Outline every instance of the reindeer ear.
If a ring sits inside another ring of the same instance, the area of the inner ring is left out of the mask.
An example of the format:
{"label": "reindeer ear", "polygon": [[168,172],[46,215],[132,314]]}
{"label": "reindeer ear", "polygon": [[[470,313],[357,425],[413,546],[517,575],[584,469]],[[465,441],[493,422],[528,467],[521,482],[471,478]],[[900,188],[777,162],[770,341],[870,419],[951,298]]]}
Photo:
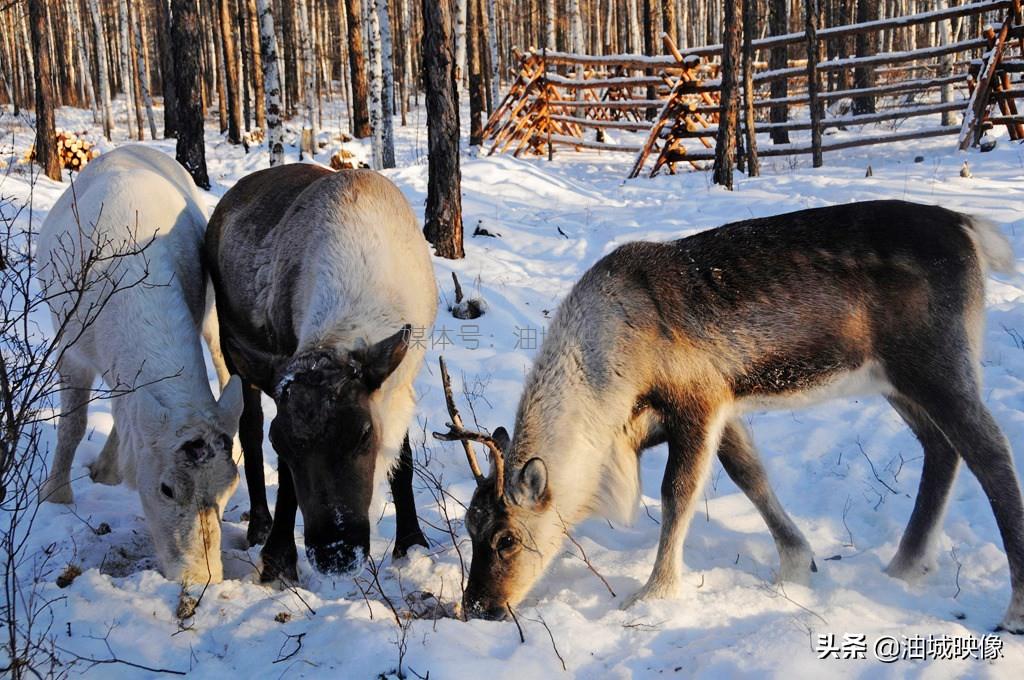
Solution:
{"label": "reindeer ear", "polygon": [[240,374],[245,376],[250,383],[257,385],[260,389],[269,394],[274,394],[282,371],[290,358],[267,353],[261,350],[242,339],[233,335],[223,334],[222,341],[224,350],[230,354],[230,359]]}
{"label": "reindeer ear", "polygon": [[508,453],[510,445],[510,436],[504,427],[499,427],[493,432],[492,437],[498,445],[501,450],[504,454]]}
{"label": "reindeer ear", "polygon": [[519,504],[530,507],[536,506],[543,501],[547,493],[548,474],[544,461],[537,456],[528,461],[522,468],[516,483],[515,498]]}
{"label": "reindeer ear", "polygon": [[171,420],[170,410],[161,403],[145,389],[140,389],[135,392],[134,397],[138,405],[140,415],[137,419],[142,425],[142,433],[147,441],[151,445],[166,437],[168,426]]}
{"label": "reindeer ear", "polygon": [[398,366],[406,354],[409,346],[408,342],[411,332],[411,325],[406,324],[395,334],[365,349],[353,353],[353,358],[359,365],[363,381],[371,392],[376,391]]}
{"label": "reindeer ear", "polygon": [[241,380],[238,375],[232,375],[222,391],[217,403],[221,413],[221,424],[227,432],[233,434],[238,430],[240,416],[243,409],[243,393]]}

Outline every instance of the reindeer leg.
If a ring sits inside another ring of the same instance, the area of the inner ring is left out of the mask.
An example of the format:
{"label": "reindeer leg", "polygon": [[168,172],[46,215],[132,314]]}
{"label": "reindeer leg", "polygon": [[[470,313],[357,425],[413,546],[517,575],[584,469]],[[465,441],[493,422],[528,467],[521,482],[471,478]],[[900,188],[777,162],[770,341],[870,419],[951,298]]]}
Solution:
{"label": "reindeer leg", "polygon": [[817,572],[811,549],[803,535],[786,512],[775,495],[759,457],[753,446],[748,429],[740,418],[733,418],[726,424],[718,452],[719,458],[728,475],[752,502],[760,513],[775,541],[780,557],[780,580],[809,585],[811,572]]}
{"label": "reindeer leg", "polygon": [[681,584],[683,543],[695,508],[696,495],[705,482],[713,457],[719,446],[725,421],[721,414],[702,411],[696,406],[688,411],[677,412],[665,425],[668,432],[669,456],[662,484],[662,519],[659,545],[654,567],[646,585],[623,604],[627,608],[640,600],[668,598],[677,596]]}
{"label": "reindeer leg", "polygon": [[88,465],[90,476],[93,482],[109,485],[119,485],[122,480],[119,467],[118,438],[116,426],[111,430],[103,447],[97,459]]}
{"label": "reindeer leg", "polygon": [[298,581],[297,568],[297,552],[294,533],[297,504],[294,486],[290,470],[285,462],[279,464],[279,483],[273,523],[261,553],[263,565],[260,577],[261,582],[270,582],[282,576],[293,583]]}
{"label": "reindeer leg", "polygon": [[[972,360],[950,377],[936,375],[924,368],[899,367],[898,372],[890,377],[894,386],[919,406],[949,441],[952,448],[961,455],[970,470],[978,479],[991,504],[1008,559],[1012,592],[1010,604],[1000,627],[1015,634],[1024,634],[1024,504],[1011,452],[1007,440],[981,400],[978,380]],[[952,362],[941,362],[939,353],[933,356],[927,354],[934,365],[956,365]]]}
{"label": "reindeer leg", "polygon": [[58,438],[53,464],[48,477],[39,489],[39,502],[47,501],[55,503],[68,504],[73,502],[70,473],[77,448],[85,433],[87,425],[87,412],[92,383],[95,376],[93,372],[87,368],[77,366],[67,359],[59,365],[61,410],[58,426]]}
{"label": "reindeer leg", "polygon": [[949,494],[955,480],[960,457],[947,438],[935,425],[925,412],[905,397],[895,395],[887,399],[914,433],[924,449],[924,459],[919,488],[912,513],[896,554],[885,570],[889,575],[912,582],[935,568],[934,553],[934,543],[944,515]]}
{"label": "reindeer leg", "polygon": [[391,471],[389,480],[396,513],[396,532],[393,559],[402,558],[413,545],[429,546],[419,525],[412,486],[413,476],[413,467],[411,446],[407,435],[403,442],[398,465]]}
{"label": "reindeer leg", "polygon": [[[264,543],[271,529],[272,518],[267,504],[263,463],[263,416],[260,390],[252,385],[246,385],[243,389],[244,406],[239,424],[239,437],[243,451],[245,476],[250,500],[249,522],[247,532],[247,540],[250,546]],[[279,473],[283,476],[286,465],[279,464]]]}

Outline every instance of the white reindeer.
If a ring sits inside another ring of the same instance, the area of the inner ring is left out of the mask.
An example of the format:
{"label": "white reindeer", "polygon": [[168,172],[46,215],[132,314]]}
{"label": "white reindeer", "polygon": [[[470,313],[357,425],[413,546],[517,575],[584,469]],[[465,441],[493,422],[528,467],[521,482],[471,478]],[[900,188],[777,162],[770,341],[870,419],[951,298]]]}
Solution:
{"label": "white reindeer", "polygon": [[94,481],[115,485],[122,480],[138,489],[163,574],[169,579],[197,583],[221,581],[220,518],[224,504],[238,483],[237,465],[232,456],[232,442],[242,407],[241,385],[236,377],[228,382],[218,403],[211,393],[200,342],[207,289],[199,255],[207,221],[200,196],[186,170],[161,152],[140,146],[124,146],[91,162],[50,211],[40,232],[38,253],[40,280],[49,298],[55,328],[63,328],[57,368],[60,376],[61,414],[53,469],[40,490],[40,499],[60,503],[73,503],[70,474],[75,451],[85,432],[92,385],[98,374],[116,396],[112,401],[115,428],[89,472]]}

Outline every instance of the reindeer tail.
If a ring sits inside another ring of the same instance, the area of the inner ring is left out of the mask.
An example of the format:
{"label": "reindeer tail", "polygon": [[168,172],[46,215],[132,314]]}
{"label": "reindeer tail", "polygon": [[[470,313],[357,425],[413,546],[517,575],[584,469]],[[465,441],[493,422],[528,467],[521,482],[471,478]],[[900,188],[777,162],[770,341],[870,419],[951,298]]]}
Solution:
{"label": "reindeer tail", "polygon": [[1016,273],[1016,259],[1009,241],[1001,231],[998,225],[986,219],[975,216],[965,215],[963,225],[974,244],[976,252],[986,271],[993,271],[1006,274]]}

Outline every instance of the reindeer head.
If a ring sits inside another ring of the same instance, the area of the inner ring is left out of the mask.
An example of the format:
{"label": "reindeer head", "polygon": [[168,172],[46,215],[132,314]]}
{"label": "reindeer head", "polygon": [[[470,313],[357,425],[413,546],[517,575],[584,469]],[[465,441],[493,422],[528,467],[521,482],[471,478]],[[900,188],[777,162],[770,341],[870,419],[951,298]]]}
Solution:
{"label": "reindeer head", "polygon": [[293,477],[298,504],[303,514],[306,551],[311,562],[320,572],[343,573],[359,567],[369,550],[370,527],[369,512],[381,434],[371,409],[371,397],[398,366],[407,352],[410,327],[406,326],[395,334],[369,347],[343,354],[330,350],[318,350],[296,356],[283,370],[284,377],[278,381],[275,396],[278,411],[270,429],[270,438],[282,464],[287,465]]}
{"label": "reindeer head", "polygon": [[234,491],[238,481],[237,464],[232,455],[233,436],[237,430],[242,407],[241,382],[235,375],[225,387],[219,401],[208,410],[200,411],[185,409],[168,410],[147,392],[139,392],[140,408],[147,412],[139,421],[148,423],[141,434],[145,441],[134,443],[145,450],[134,453],[137,464],[136,482],[163,575],[168,579],[192,583],[219,582],[222,578],[220,519],[223,507]]}
{"label": "reindeer head", "polygon": [[[447,433],[433,433],[436,438],[449,441],[462,440],[467,458],[478,484],[466,515],[466,525],[472,541],[473,551],[469,578],[463,601],[464,612],[473,617],[499,619],[508,617],[510,607],[517,605],[543,573],[561,543],[564,527],[554,506],[548,486],[547,467],[541,458],[533,457],[518,469],[506,471],[505,464],[511,445],[507,431],[499,426],[491,436],[465,430],[453,400],[449,377],[442,357],[440,362],[442,379],[452,421]],[[469,442],[486,444],[491,456],[491,472],[486,478],[482,474]]]}

